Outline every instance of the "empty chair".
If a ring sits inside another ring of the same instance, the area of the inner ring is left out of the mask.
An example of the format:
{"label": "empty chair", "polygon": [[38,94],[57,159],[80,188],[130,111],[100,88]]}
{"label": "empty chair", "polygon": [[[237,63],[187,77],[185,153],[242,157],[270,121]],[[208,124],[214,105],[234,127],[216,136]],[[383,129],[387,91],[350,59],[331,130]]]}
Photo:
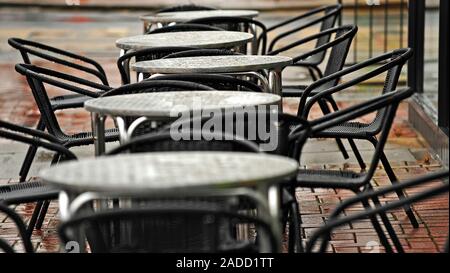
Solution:
{"label": "empty chair", "polygon": [[[299,110],[298,115],[307,118],[313,105],[322,99],[338,92],[342,92],[351,87],[385,73],[384,87],[380,90],[383,94],[391,92],[396,89],[399,77],[403,66],[412,55],[411,49],[398,49],[384,54],[361,63],[354,65],[334,74],[317,81],[306,88],[299,104]],[[368,140],[376,149],[376,163],[380,160],[391,182],[395,183],[397,179],[382,148],[378,148],[380,144],[377,135],[386,128],[390,128],[390,125],[386,125],[383,121],[386,117],[386,110],[376,112],[376,116],[371,122],[367,123],[357,121],[347,122],[341,124],[320,132],[313,136],[319,138],[342,138]],[[340,78],[358,71],[362,71],[369,68],[371,69],[363,74],[349,81],[319,92],[310,98],[309,93],[315,90],[321,90],[323,85],[328,85],[330,81],[334,81]],[[412,210],[408,209],[406,211],[411,222],[414,227],[419,226]],[[373,160],[369,169],[376,167]],[[397,194],[402,198],[403,194],[400,190]],[[370,181],[371,175],[365,178]],[[371,170],[365,173],[370,174]]]}
{"label": "empty chair", "polygon": [[[381,119],[383,125],[380,131],[379,141],[377,146],[368,171],[360,173],[344,170],[318,170],[300,169],[295,182],[291,185],[293,190],[297,187],[347,189],[359,194],[372,189],[370,181],[378,165],[380,153],[383,149],[398,106],[401,101],[410,97],[414,93],[410,88],[390,92],[358,104],[326,115],[320,118],[308,121],[309,126],[305,128],[299,127],[291,132],[289,139],[297,139],[299,145],[295,145],[292,156],[297,159],[300,157],[303,144],[310,137],[334,127],[338,125],[377,111],[383,112]],[[393,228],[385,214],[380,214],[381,219],[398,252],[402,252],[403,249]],[[371,221],[383,245],[388,252],[392,252],[392,248],[377,219],[374,216]],[[376,196],[372,201],[378,206],[380,203]],[[370,204],[366,202],[362,204],[364,205],[366,209],[370,209]],[[336,86],[336,88],[345,88],[345,84]],[[298,222],[302,222],[299,218]]]}
{"label": "empty chair", "polygon": [[[49,203],[44,201],[55,199],[58,197],[59,190],[45,184],[38,180],[37,181],[21,182],[17,184],[11,184],[0,186],[0,203],[7,205],[14,205],[23,203],[38,202],[33,214],[30,220],[27,232],[27,237],[31,236],[31,234],[35,226],[39,229],[44,219]],[[75,155],[65,147],[53,136],[44,132],[24,127],[0,120],[0,137],[27,144],[37,147],[41,147],[54,152],[59,156],[53,160],[52,164],[55,164],[59,161],[76,159]]]}
{"label": "empty chair", "polygon": [[[410,206],[418,202],[422,202],[426,200],[442,194],[448,193],[449,189],[448,178],[449,174],[448,169],[444,171],[440,171],[423,176],[381,189],[367,192],[346,200],[339,205],[334,209],[329,218],[327,223],[312,234],[306,245],[306,252],[325,252],[330,240],[330,235],[335,229],[347,224],[351,224],[361,220],[379,215],[405,206]],[[384,205],[379,206],[375,208],[368,209],[361,212],[344,215],[344,210],[348,209],[353,206],[362,203],[366,203],[375,197],[380,198],[390,193],[415,187],[425,186],[431,182],[437,180],[447,180],[441,184],[436,186],[429,186],[424,190],[414,194],[401,200],[390,202]],[[442,251],[448,254],[448,239]]]}
{"label": "empty chair", "polygon": [[[301,169],[298,174],[296,185],[300,187],[322,188],[345,189],[350,190],[358,194],[362,191],[371,189],[371,180],[381,158],[384,154],[383,150],[388,137],[397,108],[401,100],[396,100],[392,99],[373,111],[378,113],[373,122],[365,126],[348,119],[332,126],[319,131],[314,131],[309,136],[314,138],[323,135],[329,137],[347,137],[347,135],[333,134],[327,135],[327,132],[334,132],[343,126],[347,126],[355,125],[350,128],[359,128],[360,135],[363,139],[371,138],[373,142],[375,150],[371,161],[368,170],[363,172],[355,172],[344,170],[317,170]],[[305,105],[303,100],[300,104],[303,108],[300,112],[304,111],[302,117],[306,118],[313,103],[315,103],[319,97],[328,95],[348,88],[384,72],[388,72],[385,83],[386,89],[390,90],[374,100],[380,100],[385,96],[390,95],[395,96],[396,93],[404,94],[403,97],[407,97],[411,95],[413,91],[395,91],[391,88],[396,85],[395,74],[399,73],[402,66],[407,60],[411,51],[406,48],[387,55],[393,58],[385,63],[380,65],[373,70],[359,77],[337,85],[329,89],[325,90],[314,96]],[[316,82],[305,90],[305,93],[325,83],[330,80],[333,80],[352,71],[360,70],[361,66],[355,65]],[[402,247],[387,217],[381,217],[398,251],[402,251]],[[415,221],[414,215],[409,207],[405,209],[412,222]],[[377,226],[376,220],[372,221],[380,237],[385,236]],[[405,197],[402,191],[397,192],[400,198]],[[389,252],[390,246],[384,241],[385,247]],[[295,158],[299,158],[300,154],[296,154]],[[385,60],[386,56],[378,58]],[[353,119],[359,117],[353,115]],[[378,140],[374,136],[379,135]],[[373,202],[379,203],[378,199]],[[325,116],[333,116],[331,114]],[[368,202],[365,206],[369,206]],[[342,110],[333,113],[341,112]]]}
{"label": "empty chair", "polygon": [[[257,253],[262,251],[258,245],[250,241],[235,238],[223,230],[229,228],[236,228],[241,224],[253,224],[256,229],[265,231],[269,239],[270,245],[270,252],[276,252],[277,248],[275,236],[270,224],[260,217],[247,215],[226,209],[214,202],[186,200],[168,200],[162,201],[148,201],[145,207],[117,209],[78,215],[62,223],[58,230],[61,238],[64,243],[77,239],[72,235],[79,231],[85,234],[91,251],[95,253],[200,253],[229,253],[244,252]],[[128,227],[133,232],[129,235],[121,235],[121,227]]]}
{"label": "empty chair", "polygon": [[[352,42],[357,32],[357,27],[349,25],[335,28],[331,28],[316,34],[304,38],[300,40],[268,53],[270,55],[282,54],[301,45],[327,37],[328,41],[316,48],[293,58],[293,66],[306,68],[311,71],[314,81],[337,72],[343,68]],[[324,74],[320,72],[315,77],[313,71],[318,69],[316,65],[310,61],[311,57],[321,52],[325,54],[330,51]],[[282,88],[282,97],[303,97],[306,86],[298,85],[284,85]],[[332,96],[327,96],[322,100],[318,101],[319,106],[324,114],[338,110],[337,103]],[[348,138],[348,140],[361,168],[365,169],[365,164],[353,140]],[[314,90],[314,92],[308,93],[308,96],[312,96],[324,89],[332,87],[338,83],[339,79],[333,81],[329,81],[326,85],[322,85],[321,88]],[[340,138],[336,138],[337,144],[345,159],[350,158]]]}
{"label": "empty chair", "polygon": [[[36,64],[37,61],[40,66],[44,66],[48,68],[54,69],[55,64],[68,73],[75,73],[79,75],[83,75],[84,81],[88,78],[91,82],[107,86],[109,85],[105,71],[99,63],[89,58],[70,52],[44,44],[29,40],[18,38],[8,38],[9,45],[18,50],[25,64]],[[57,96],[49,99],[51,107],[53,111],[61,110],[71,108],[83,107],[84,102],[92,97],[85,94],[70,94]],[[34,158],[36,150],[36,146],[30,146],[25,157],[24,161],[20,170],[20,181],[25,181],[30,165]],[[39,130],[45,130],[45,125],[41,116],[36,127]],[[104,88],[100,88],[96,91],[101,92]]]}

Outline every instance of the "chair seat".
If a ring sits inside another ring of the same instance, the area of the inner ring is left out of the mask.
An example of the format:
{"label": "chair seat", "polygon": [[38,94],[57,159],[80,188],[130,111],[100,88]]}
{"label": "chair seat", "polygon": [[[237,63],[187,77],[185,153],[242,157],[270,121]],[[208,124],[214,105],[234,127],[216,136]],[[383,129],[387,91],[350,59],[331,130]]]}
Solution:
{"label": "chair seat", "polygon": [[12,204],[17,204],[48,200],[56,199],[60,191],[51,186],[47,185],[40,181],[35,181],[31,182],[24,182],[15,184],[11,184],[0,186],[0,202],[3,202],[9,205]]}
{"label": "chair seat", "polygon": [[379,133],[379,125],[374,122],[370,123],[352,122],[347,122],[330,128],[315,134],[314,137],[331,137],[354,138],[366,138],[372,136],[374,136]]}
{"label": "chair seat", "polygon": [[297,186],[303,187],[320,188],[337,188],[348,189],[353,190],[358,188],[364,183],[365,173],[358,173],[351,171],[343,170],[322,170],[304,169],[300,169],[297,174]]}
{"label": "chair seat", "polygon": [[[94,143],[94,139],[93,134],[92,132],[81,132],[76,134],[70,135],[59,136],[66,147],[70,147],[82,145],[89,145]],[[109,129],[105,130],[105,142],[118,141],[119,139],[119,130],[116,128],[112,128],[114,129]]]}
{"label": "chair seat", "polygon": [[75,108],[82,107],[84,106],[84,102],[90,99],[92,99],[93,98],[88,96],[77,94],[73,95],[66,95],[54,97],[50,100],[51,105],[53,110],[58,110],[62,109]]}

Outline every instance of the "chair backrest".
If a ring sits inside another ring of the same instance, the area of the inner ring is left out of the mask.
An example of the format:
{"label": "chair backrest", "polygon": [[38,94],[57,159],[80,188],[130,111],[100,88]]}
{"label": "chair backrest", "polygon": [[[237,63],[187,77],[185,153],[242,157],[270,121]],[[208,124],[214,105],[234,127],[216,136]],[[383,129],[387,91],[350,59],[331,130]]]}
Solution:
{"label": "chair backrest", "polygon": [[99,91],[106,91],[111,89],[111,87],[94,83],[78,77],[62,73],[49,69],[27,64],[16,64],[15,68],[17,72],[25,76],[32,92],[43,120],[49,133],[57,137],[61,137],[65,135],[60,127],[52,107],[45,85],[52,85],[66,91],[72,91],[81,94],[93,97],[99,97],[100,95]]}
{"label": "chair backrest", "polygon": [[108,81],[104,70],[101,65],[92,59],[47,45],[33,41],[17,38],[9,38],[8,41],[9,45],[20,51],[24,64],[32,64],[32,60],[31,57],[37,57],[48,61],[52,63],[56,63],[95,76],[103,85],[108,85]]}
{"label": "chair backrest", "polygon": [[216,8],[202,5],[188,4],[184,5],[180,5],[169,7],[164,8],[157,11],[156,13],[173,12],[193,11],[212,10],[216,10]]}
{"label": "chair backrest", "polygon": [[225,30],[218,27],[210,26],[203,24],[189,24],[185,23],[187,24],[178,24],[154,29],[147,32],[146,34],[154,34],[161,33],[174,32],[195,31],[221,31]]}
{"label": "chair backrest", "polygon": [[[220,133],[231,136],[235,136],[253,142],[260,150],[269,153],[290,156],[292,145],[288,138],[289,133],[292,127],[303,125],[307,126],[306,122],[298,117],[287,114],[281,113],[276,109],[271,108],[271,106],[260,106],[256,107],[249,107],[228,109],[220,112],[216,111],[208,113],[204,111],[201,116],[194,115],[189,117],[179,119],[161,128],[161,131],[169,131],[173,133],[178,133],[181,135],[188,134],[194,131],[200,131],[204,134],[209,134],[211,130],[216,133]],[[273,108],[278,108],[274,104]]]}
{"label": "chair backrest", "polygon": [[152,80],[172,80],[193,82],[212,87],[217,90],[244,91],[259,92],[263,92],[261,87],[249,81],[241,79],[236,78],[228,75],[216,74],[167,74],[165,75],[159,75],[152,77]]}
{"label": "chair backrest", "polygon": [[[341,16],[342,5],[338,4],[337,5],[333,5],[321,7],[287,20],[268,28],[269,32],[274,30],[278,28],[287,26],[297,21],[312,18],[305,23],[290,29],[279,34],[274,37],[269,44],[268,51],[272,51],[276,49],[275,47],[279,42],[292,35],[300,31],[308,28],[315,25],[320,24],[320,32],[328,29],[334,27],[338,17]],[[315,63],[315,66],[319,64],[324,60],[325,56],[325,52],[319,52],[312,56],[310,61]],[[325,44],[329,41],[330,36],[326,35],[317,40],[316,47],[317,48]]]}
{"label": "chair backrest", "polygon": [[[335,229],[349,224],[399,208],[429,199],[441,194],[448,193],[449,189],[449,185],[448,181],[449,173],[447,169],[407,181],[403,181],[381,189],[364,192],[352,198],[346,200],[336,207],[329,218],[327,223],[312,234],[306,246],[306,251],[310,252],[314,251],[325,252],[328,244],[331,232]],[[378,206],[374,208],[367,209],[362,212],[343,215],[344,211],[350,207],[365,201],[369,201],[374,197],[382,197],[388,194],[393,193],[399,190],[404,190],[413,188],[426,187],[426,189],[422,191],[396,201],[390,202],[384,205]],[[444,183],[435,186],[427,186],[430,182],[440,180]],[[448,238],[443,250],[444,252],[448,253]],[[317,250],[316,248],[320,243],[320,247]]]}
{"label": "chair backrest", "polygon": [[254,38],[257,42],[256,52],[264,56],[266,52],[267,42],[267,29],[265,25],[259,21],[253,19],[242,17],[233,17],[222,16],[218,17],[211,17],[194,19],[185,23],[193,24],[204,24],[221,28],[225,30],[232,31],[240,31],[249,32],[251,25],[258,29],[254,29]]}
{"label": "chair backrest", "polygon": [[[366,126],[362,126],[358,123],[353,123],[355,130],[361,130],[368,140],[373,142],[375,146],[375,150],[372,156],[371,162],[369,167],[365,174],[359,177],[361,184],[367,183],[373,176],[378,166],[381,154],[387,141],[399,104],[404,100],[410,97],[414,93],[412,89],[408,88],[392,91],[384,94],[367,101],[345,108],[324,116],[320,118],[308,121],[310,129],[308,135],[301,133],[297,134],[294,130],[288,138],[301,138],[303,142],[309,135],[321,132],[334,126],[338,126],[344,123],[348,123],[352,124],[352,120],[356,119],[368,114],[376,112],[381,114],[377,117],[377,124],[372,123]],[[301,154],[301,148],[297,146],[292,158],[299,159]],[[378,140],[374,138],[373,134],[378,134]],[[341,84],[331,89],[342,87]],[[364,130],[371,131],[366,134]]]}
{"label": "chair backrest", "polygon": [[[26,253],[33,253],[34,251],[33,247],[28,235],[27,234],[27,229],[24,223],[18,214],[13,210],[0,202],[0,213],[4,214],[14,223],[17,228],[24,247]],[[2,250],[7,253],[14,253],[14,249],[5,241],[1,239],[0,240],[0,250]]]}
{"label": "chair backrest", "polygon": [[[117,61],[117,66],[121,76],[122,84],[127,84],[131,83],[130,70],[129,66],[132,59],[134,58],[136,62],[153,60],[162,58],[167,55],[177,52],[195,49],[191,47],[154,47],[156,48],[140,49],[142,50],[131,51],[119,57]],[[144,75],[148,77],[150,75]]]}
{"label": "chair backrest", "polygon": [[[307,66],[311,65],[311,61],[314,63],[313,57],[317,55],[320,52],[324,52],[325,55],[328,51],[330,52],[325,70],[322,77],[330,75],[339,71],[344,67],[347,56],[352,42],[357,32],[358,28],[356,26],[348,25],[329,29],[328,29],[319,33],[306,37],[300,40],[268,53],[268,55],[276,55],[286,51],[288,51],[300,45],[313,41],[318,40],[326,36],[329,41],[322,45],[308,52],[302,54],[293,58],[294,65],[301,66]],[[336,85],[339,81],[339,79],[335,79],[334,81],[330,81],[320,87],[322,89],[326,89]],[[333,36],[333,38],[329,37]]]}
{"label": "chair backrest", "polygon": [[252,224],[258,229],[268,234],[272,252],[276,252],[276,240],[270,225],[265,221],[257,217],[241,214],[226,208],[225,203],[194,200],[169,200],[162,201],[147,201],[146,206],[139,208],[109,210],[77,216],[61,224],[59,231],[60,236],[63,242],[67,242],[73,240],[72,234],[81,232],[86,235],[91,251],[95,253],[134,252],[147,253],[217,253],[240,252],[259,252],[259,247],[253,242],[237,239],[234,232],[240,224]]}
{"label": "chair backrest", "polygon": [[235,135],[222,132],[213,132],[201,130],[197,131],[193,130],[181,132],[163,130],[159,132],[141,135],[133,138],[128,142],[124,143],[120,146],[110,151],[107,155],[112,155],[126,152],[130,152],[134,153],[139,152],[152,152],[175,151],[218,151],[241,152],[261,152],[258,146],[254,142],[246,140]]}

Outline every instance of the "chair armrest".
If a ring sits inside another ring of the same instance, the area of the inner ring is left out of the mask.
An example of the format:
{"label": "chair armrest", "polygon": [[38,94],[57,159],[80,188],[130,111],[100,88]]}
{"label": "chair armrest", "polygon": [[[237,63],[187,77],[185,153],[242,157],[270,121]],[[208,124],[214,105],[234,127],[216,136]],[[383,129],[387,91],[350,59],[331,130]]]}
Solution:
{"label": "chair armrest", "polygon": [[[396,66],[405,64],[404,63],[409,59],[412,54],[412,50],[408,48],[409,49],[401,49],[390,52],[384,54],[349,67],[330,75],[316,81],[307,87],[304,92],[304,96],[300,99],[299,107],[302,111],[302,117],[307,118],[312,107],[316,102],[337,92],[349,88],[383,73]],[[367,73],[349,81],[322,91],[311,97],[310,101],[306,101],[312,91],[333,80],[338,80],[343,76],[353,73],[367,67],[395,57],[393,60]]]}

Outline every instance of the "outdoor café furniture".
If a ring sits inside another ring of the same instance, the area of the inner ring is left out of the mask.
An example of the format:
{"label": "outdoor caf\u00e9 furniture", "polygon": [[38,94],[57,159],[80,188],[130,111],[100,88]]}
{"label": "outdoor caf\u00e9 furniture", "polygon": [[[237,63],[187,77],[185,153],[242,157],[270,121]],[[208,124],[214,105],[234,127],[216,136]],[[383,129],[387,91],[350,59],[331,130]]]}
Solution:
{"label": "outdoor caf\u00e9 furniture", "polygon": [[[371,123],[362,123],[353,120],[361,116],[355,115],[351,118],[323,130],[312,132],[309,137],[339,137],[369,140],[373,144],[375,149],[368,170],[361,172],[356,172],[348,170],[320,170],[300,169],[297,176],[296,187],[344,189],[350,190],[357,194],[372,189],[371,181],[381,159],[384,155],[384,149],[398,106],[402,100],[410,97],[413,93],[412,89],[395,90],[399,73],[403,65],[409,57],[411,50],[398,50],[397,53],[386,54],[376,59],[370,60],[360,65],[355,65],[315,82],[306,89],[306,93],[332,80],[365,67],[370,63],[375,66],[380,61],[387,61],[374,67],[367,73],[324,90],[311,98],[305,104],[306,96],[302,97],[300,104],[299,116],[306,119],[313,104],[323,97],[347,89],[367,80],[387,72],[385,80],[385,91],[383,95],[374,98],[373,101],[380,100],[384,97],[393,97],[373,110],[366,113],[377,112],[376,116]],[[389,220],[386,215],[381,214],[382,220],[397,250],[402,251],[402,246]],[[372,223],[387,251],[392,250],[376,218],[372,218]],[[414,218],[414,215],[409,207],[405,207],[406,212]],[[397,191],[399,197],[404,199],[404,192]],[[381,203],[378,199],[372,201],[377,205]],[[365,208],[370,208],[370,203],[364,203]],[[300,158],[300,152],[293,158]],[[332,116],[341,110],[328,115]],[[416,219],[410,217],[411,221]],[[393,183],[398,181],[393,179]]]}
{"label": "outdoor caf\u00e9 furniture", "polygon": [[[449,192],[449,185],[448,180],[449,174],[448,170],[443,170],[415,178],[387,187],[373,191],[363,193],[349,199],[345,200],[334,209],[326,224],[316,230],[310,237],[305,248],[306,252],[319,252],[324,253],[326,250],[331,238],[330,234],[336,229],[345,225],[352,224],[360,220],[362,220],[408,206]],[[349,211],[352,206],[368,202],[372,199],[377,198],[381,198],[389,194],[401,190],[403,191],[407,189],[418,188],[439,180],[443,182],[428,189],[420,191],[400,200],[391,202],[374,208],[368,209],[361,212],[346,214],[344,216],[344,211]],[[449,252],[448,245],[449,240],[447,236],[447,240],[443,250],[444,254]]]}
{"label": "outdoor caf\u00e9 furniture", "polygon": [[[128,139],[139,124],[147,120],[158,121],[171,121],[175,120],[179,117],[180,113],[194,111],[206,111],[230,109],[248,106],[269,105],[279,105],[281,98],[277,95],[265,93],[230,91],[172,91],[168,92],[160,92],[117,96],[105,97],[89,101],[85,103],[85,109],[91,113],[96,145],[96,155],[104,154],[104,121],[106,116],[113,116],[117,122],[121,136],[122,142]],[[131,117],[143,117],[134,121],[131,125],[127,126],[123,118],[128,116]]]}
{"label": "outdoor caf\u00e9 furniture", "polygon": [[[35,208],[32,216],[29,222],[26,232],[28,239],[31,235],[34,228],[40,229],[47,211],[49,203],[48,200],[56,199],[60,191],[43,183],[39,180],[19,182],[18,184],[9,184],[0,186],[0,204],[11,205],[16,205],[25,203],[38,202]],[[27,144],[37,147],[41,147],[47,150],[54,152],[58,155],[51,163],[54,164],[65,160],[76,159],[76,156],[59,142],[55,137],[39,130],[24,127],[0,120],[0,137]]]}
{"label": "outdoor caf\u00e9 furniture", "polygon": [[[346,68],[334,74],[330,75],[315,82],[306,88],[300,101],[298,115],[306,119],[308,117],[312,107],[320,100],[338,92],[343,92],[351,87],[384,74],[384,85],[381,91],[382,94],[393,92],[397,87],[398,82],[403,65],[409,60],[412,54],[412,49],[398,49],[373,58]],[[384,152],[383,148],[384,144],[380,144],[381,138],[377,140],[377,136],[380,132],[385,130],[389,131],[392,121],[382,121],[388,119],[388,114],[386,110],[381,110],[376,113],[376,117],[370,122],[358,122],[360,121],[347,122],[317,133],[310,137],[321,138],[336,138],[359,139],[369,141],[376,149],[374,160],[380,160],[391,182],[394,183],[398,180]],[[350,81],[330,87],[328,85],[330,81],[334,81],[351,74],[355,74],[355,72],[360,72],[357,77],[352,78]],[[411,223],[414,227],[418,227],[418,223],[410,207],[405,209]],[[372,160],[367,179],[371,180],[370,169],[377,166]],[[311,97],[307,94],[316,90],[323,90]],[[396,192],[400,198],[405,197],[402,191]]]}
{"label": "outdoor caf\u00e9 furniture", "polygon": [[[293,58],[293,67],[308,68],[314,81],[340,71],[344,67],[351,44],[357,32],[357,27],[349,25],[329,29],[313,35],[304,38],[275,50],[268,53],[268,55],[276,55],[288,52],[293,49],[304,44],[316,41],[317,47],[307,52]],[[298,85],[284,85],[282,88],[282,97],[302,97],[304,94],[304,89],[308,86]],[[338,105],[331,94],[318,101],[321,109],[324,114],[338,110]],[[365,169],[365,164],[356,145],[350,137],[348,140],[351,148],[361,168]],[[306,95],[312,97],[324,89],[332,87],[338,83],[338,79],[326,83]],[[322,59],[317,56],[326,54],[329,52],[328,60],[323,75],[315,60]],[[349,156],[340,138],[336,138],[337,144],[344,158],[348,160]],[[328,42],[324,42],[325,38]]]}
{"label": "outdoor caf\u00e9 furniture", "polygon": [[[108,86],[108,81],[104,69],[96,61],[86,57],[44,44],[29,40],[18,38],[8,38],[8,44],[19,51],[24,63],[29,64],[39,61],[39,66],[48,66],[52,65],[52,70],[55,63],[62,66],[69,71],[77,72],[94,78],[93,82]],[[83,107],[83,103],[91,97],[83,94],[70,94],[57,96],[50,98],[51,109],[54,111],[63,109]],[[20,181],[25,181],[36,152],[36,147],[32,144],[28,150],[20,171]],[[42,117],[39,120],[36,128],[41,131],[46,128]],[[41,62],[44,60],[48,62]],[[99,91],[103,90],[102,87]]]}
{"label": "outdoor caf\u00e9 furniture", "polygon": [[234,31],[187,31],[185,32],[171,32],[152,34],[140,35],[118,39],[116,42],[116,46],[122,50],[121,56],[129,50],[137,50],[146,48],[163,47],[184,47],[207,48],[232,48],[241,46],[252,40],[253,35],[249,33]]}
{"label": "outdoor caf\u00e9 furniture", "polygon": [[[50,99],[47,90],[50,86],[59,90],[85,96],[92,98],[98,97],[104,92],[113,88],[108,86],[90,81],[86,79],[49,69],[28,64],[16,64],[15,70],[26,78],[40,113],[42,122],[49,134],[53,136],[62,144],[67,148],[93,144],[94,140],[91,132],[77,132],[69,134],[65,133],[61,127],[56,116]],[[26,177],[36,151],[35,146],[27,155],[26,160],[27,164],[23,168],[22,176]],[[119,136],[117,129],[109,129],[105,131],[105,141],[117,141]]]}
{"label": "outdoor caf\u00e9 furniture", "polygon": [[[194,194],[207,195],[230,189],[248,188],[248,190],[255,189],[261,198],[258,210],[258,215],[265,215],[276,232],[278,249],[281,245],[281,230],[279,226],[279,183],[295,176],[298,166],[297,161],[284,157],[262,154],[231,152],[156,152],[150,153],[130,154],[95,158],[66,163],[41,171],[40,176],[46,182],[67,192],[62,201],[60,197],[61,215],[63,220],[70,219],[87,200],[98,200],[103,197],[110,198],[144,198],[171,196],[185,197]],[[263,239],[260,244],[265,244]]]}
{"label": "outdoor caf\u00e9 furniture", "polygon": [[183,23],[195,19],[210,17],[227,16],[253,18],[258,16],[259,12],[255,10],[201,10],[199,11],[186,11],[164,12],[158,13],[154,15],[144,15],[140,17],[144,24],[144,33],[149,31],[152,25],[157,25],[155,26],[160,27],[174,23]]}
{"label": "outdoor caf\u00e9 furniture", "polygon": [[238,74],[253,73],[252,76],[257,76],[261,73],[254,73],[263,70],[267,70],[268,74],[267,78],[261,75],[260,79],[268,92],[281,95],[281,73],[284,67],[292,64],[292,58],[283,56],[267,56],[245,55],[231,55],[227,56],[215,56],[197,57],[175,58],[171,58],[139,62],[132,65],[132,69],[139,73],[162,74],[204,73]]}

